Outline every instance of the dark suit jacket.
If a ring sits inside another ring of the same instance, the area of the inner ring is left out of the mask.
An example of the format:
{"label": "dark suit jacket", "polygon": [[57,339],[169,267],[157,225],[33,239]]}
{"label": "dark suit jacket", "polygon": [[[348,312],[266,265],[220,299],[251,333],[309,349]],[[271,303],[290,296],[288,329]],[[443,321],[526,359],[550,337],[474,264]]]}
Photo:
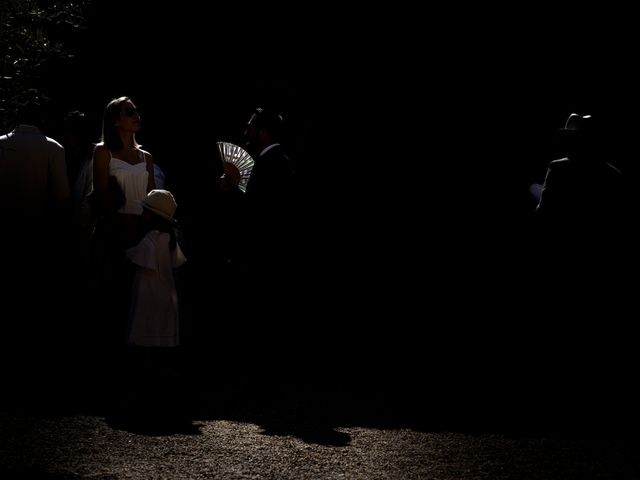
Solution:
{"label": "dark suit jacket", "polygon": [[[267,151],[264,155],[254,159],[255,163],[246,188],[247,199],[252,206],[261,210],[266,211],[285,207],[293,191],[293,169],[290,161],[282,147],[278,145]],[[276,215],[275,210],[270,213]]]}
{"label": "dark suit jacket", "polygon": [[291,162],[281,146],[276,146],[260,157],[255,158],[255,163],[246,188],[247,205],[249,212],[249,243],[251,251],[248,261],[256,274],[270,276],[284,271],[291,262],[292,253],[296,242],[293,236],[295,229],[294,221],[296,204],[294,192],[294,174]]}
{"label": "dark suit jacket", "polygon": [[541,217],[569,225],[596,226],[602,222],[619,221],[625,206],[625,186],[621,172],[615,167],[608,163],[587,159],[574,160],[569,158],[564,158],[553,161],[549,164],[537,212]]}

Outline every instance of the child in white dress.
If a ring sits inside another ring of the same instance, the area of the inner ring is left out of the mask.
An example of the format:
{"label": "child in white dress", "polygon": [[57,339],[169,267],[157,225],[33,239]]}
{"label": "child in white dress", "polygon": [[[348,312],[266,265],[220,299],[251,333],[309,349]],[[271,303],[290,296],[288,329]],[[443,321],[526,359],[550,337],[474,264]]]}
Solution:
{"label": "child in white dress", "polygon": [[[173,195],[167,190],[153,189],[141,202],[143,209],[142,220],[147,233],[137,245],[126,250],[126,255],[137,267],[134,278],[129,320],[128,343],[138,347],[176,347],[180,344],[179,331],[178,298],[174,278],[174,269],[182,265],[186,260],[176,240],[173,217],[177,206]],[[166,348],[153,348],[144,350],[158,352]]]}

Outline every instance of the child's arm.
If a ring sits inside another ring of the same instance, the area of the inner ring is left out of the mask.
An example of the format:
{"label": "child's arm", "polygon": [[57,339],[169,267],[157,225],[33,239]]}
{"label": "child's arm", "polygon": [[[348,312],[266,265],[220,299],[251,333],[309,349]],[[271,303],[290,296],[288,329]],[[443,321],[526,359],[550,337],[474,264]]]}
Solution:
{"label": "child's arm", "polygon": [[159,268],[155,248],[156,248],[155,243],[147,234],[136,246],[126,249],[125,253],[128,259],[137,266],[147,268],[158,272]]}

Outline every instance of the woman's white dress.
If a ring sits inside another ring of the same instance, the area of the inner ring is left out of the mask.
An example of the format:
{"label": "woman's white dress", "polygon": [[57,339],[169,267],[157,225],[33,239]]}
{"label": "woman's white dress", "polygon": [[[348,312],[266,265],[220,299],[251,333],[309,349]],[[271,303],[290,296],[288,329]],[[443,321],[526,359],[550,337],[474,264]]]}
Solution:
{"label": "woman's white dress", "polygon": [[109,174],[115,176],[126,198],[126,204],[117,212],[125,214],[141,215],[142,211],[142,207],[140,201],[145,198],[147,194],[148,178],[147,166],[145,161],[133,165],[116,157],[111,157],[109,168]]}

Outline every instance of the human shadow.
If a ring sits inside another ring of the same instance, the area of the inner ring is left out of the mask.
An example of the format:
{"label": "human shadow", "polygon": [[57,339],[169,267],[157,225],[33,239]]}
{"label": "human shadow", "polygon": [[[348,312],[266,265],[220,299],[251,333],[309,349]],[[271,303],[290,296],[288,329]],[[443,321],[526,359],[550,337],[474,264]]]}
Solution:
{"label": "human shadow", "polygon": [[[476,372],[454,375],[456,381],[440,379],[433,373],[428,384],[418,380],[365,382],[328,380],[299,382],[257,381],[255,376],[222,378],[220,373],[206,376],[200,371],[191,372],[188,377],[170,384],[157,382],[158,388],[146,390],[137,385],[123,387],[95,375],[94,384],[75,382],[44,384],[36,391],[16,386],[7,391],[15,397],[12,402],[3,401],[7,411],[24,410],[38,415],[55,416],[89,415],[103,417],[110,428],[142,435],[198,435],[205,421],[223,421],[249,423],[258,426],[263,435],[293,437],[306,443],[340,447],[351,444],[351,428],[408,429],[421,432],[458,432],[470,434],[500,434],[525,438],[548,436],[581,437],[599,432],[626,436],[633,435],[640,423],[640,418],[634,407],[638,395],[620,384],[619,378],[603,379],[587,372],[572,381],[548,367],[546,375],[536,381],[534,375],[541,367],[529,373],[522,366],[519,380],[510,375],[482,377]],[[45,395],[55,389],[57,395]]]}
{"label": "human shadow", "polygon": [[176,415],[163,416],[138,413],[124,413],[120,412],[109,415],[105,417],[106,422],[109,427],[115,430],[121,430],[140,435],[157,436],[184,435],[197,435],[201,434],[200,425],[194,423],[191,419]]}
{"label": "human shadow", "polygon": [[314,422],[308,423],[303,420],[302,422],[293,424],[273,419],[261,425],[262,429],[262,434],[270,436],[293,436],[298,438],[306,443],[330,446],[343,447],[349,445],[351,441],[351,436],[347,433],[336,430],[331,425]]}
{"label": "human shadow", "polygon": [[135,384],[128,382],[123,389],[113,391],[106,409],[103,413],[107,424],[115,430],[122,430],[142,435],[163,436],[178,434],[183,435],[197,435],[201,433],[199,424],[193,422],[193,413],[189,407],[189,390],[181,379],[172,379],[163,377],[159,379],[152,379]]}
{"label": "human shadow", "polygon": [[322,389],[312,388],[306,385],[274,382],[270,384],[260,383],[255,384],[238,381],[216,383],[215,388],[200,390],[191,400],[191,416],[200,420],[225,420],[255,424],[261,428],[261,433],[268,436],[289,436],[297,438],[305,443],[341,447],[349,445],[351,441],[350,434],[338,430],[342,423],[337,412],[339,401],[338,397],[329,398]]}
{"label": "human shadow", "polygon": [[263,435],[276,436],[293,436],[307,443],[341,447],[349,445],[351,438],[349,434],[335,429],[340,423],[335,415],[336,407],[327,397],[324,392],[312,389],[307,385],[285,385],[264,387],[258,394],[259,402],[255,406],[257,415],[253,421],[261,427]]}

